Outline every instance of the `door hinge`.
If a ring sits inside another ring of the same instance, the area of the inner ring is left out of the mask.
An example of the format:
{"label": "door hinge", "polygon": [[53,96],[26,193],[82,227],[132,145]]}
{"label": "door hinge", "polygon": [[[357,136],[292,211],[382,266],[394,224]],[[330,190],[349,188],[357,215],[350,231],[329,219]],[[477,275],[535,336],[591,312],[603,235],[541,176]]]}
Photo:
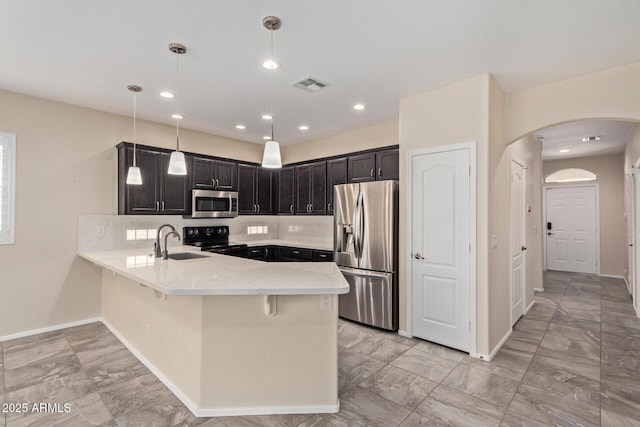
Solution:
{"label": "door hinge", "polygon": [[469,320],[469,331],[471,331],[471,323]]}
{"label": "door hinge", "polygon": [[468,169],[469,173],[469,176],[471,176],[471,167],[470,165]]}
{"label": "door hinge", "polygon": [[470,254],[471,252],[471,244],[469,242],[468,248]]}

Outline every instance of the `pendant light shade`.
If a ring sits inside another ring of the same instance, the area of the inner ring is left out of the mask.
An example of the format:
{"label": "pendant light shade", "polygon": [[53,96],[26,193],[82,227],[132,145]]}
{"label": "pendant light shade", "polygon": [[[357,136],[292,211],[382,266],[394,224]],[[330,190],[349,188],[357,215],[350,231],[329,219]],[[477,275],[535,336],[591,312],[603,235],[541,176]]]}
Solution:
{"label": "pendant light shade", "polygon": [[131,166],[128,170],[126,182],[126,184],[131,185],[140,185],[142,184],[142,180],[140,168],[136,166]]}
{"label": "pendant light shade", "polygon": [[133,118],[133,165],[128,169],[126,181],[126,185],[141,185],[142,181],[141,172],[139,167],[137,167],[136,160],[136,114],[137,110],[136,101],[136,97],[137,93],[142,92],[142,87],[135,85],[130,85],[126,88],[134,93]]}
{"label": "pendant light shade", "polygon": [[183,152],[179,151],[174,151],[171,153],[170,160],[168,170],[168,174],[175,175],[186,175],[187,173],[185,157]]}
{"label": "pendant light shade", "polygon": [[262,166],[266,168],[281,168],[282,164],[280,152],[279,143],[275,141],[267,141],[265,145],[262,162]]}
{"label": "pendant light shade", "polygon": [[[263,154],[262,167],[269,168],[282,168],[282,163],[279,143],[275,141],[274,136],[273,91],[273,74],[271,75],[270,101],[271,109],[271,138],[265,145]],[[278,64],[274,61],[273,52],[273,31],[278,30],[281,26],[281,20],[274,16],[268,16],[263,19],[263,25],[270,33],[270,56],[269,61],[274,64]],[[266,67],[272,74],[277,66],[274,67]]]}
{"label": "pendant light shade", "polygon": [[171,153],[168,170],[168,174],[175,175],[186,175],[187,173],[186,163],[184,153],[179,150],[179,121],[182,117],[179,112],[179,56],[186,53],[186,47],[178,43],[170,43],[169,47],[170,51],[176,54],[176,112],[173,117],[176,117],[176,150]]}

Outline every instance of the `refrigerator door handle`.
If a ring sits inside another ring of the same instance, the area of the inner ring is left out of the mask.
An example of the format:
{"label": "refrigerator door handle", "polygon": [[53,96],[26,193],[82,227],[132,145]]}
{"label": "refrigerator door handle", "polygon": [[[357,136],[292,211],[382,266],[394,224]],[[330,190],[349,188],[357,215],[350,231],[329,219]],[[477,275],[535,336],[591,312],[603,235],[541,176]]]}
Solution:
{"label": "refrigerator door handle", "polygon": [[360,259],[362,255],[362,238],[361,234],[362,230],[361,197],[361,193],[358,193],[358,196],[356,198],[356,204],[354,212],[353,229],[354,242],[354,246],[355,258]]}

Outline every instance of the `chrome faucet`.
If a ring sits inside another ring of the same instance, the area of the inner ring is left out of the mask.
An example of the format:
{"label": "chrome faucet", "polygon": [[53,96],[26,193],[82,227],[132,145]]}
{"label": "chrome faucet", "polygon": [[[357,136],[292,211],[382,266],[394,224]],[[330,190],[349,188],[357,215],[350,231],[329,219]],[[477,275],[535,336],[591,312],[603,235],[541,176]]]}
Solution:
{"label": "chrome faucet", "polygon": [[170,231],[169,233],[165,234],[164,239],[164,251],[162,251],[162,259],[167,261],[168,257],[167,240],[168,236],[175,235],[179,241],[180,239],[180,235],[175,231]]}
{"label": "chrome faucet", "polygon": [[[175,227],[170,224],[163,224],[158,228],[157,233],[156,240],[154,246],[154,250],[155,258],[159,258],[162,257],[161,240],[160,241],[162,229],[166,227],[170,228],[172,232],[176,232]],[[166,248],[166,238],[165,240],[165,250]]]}

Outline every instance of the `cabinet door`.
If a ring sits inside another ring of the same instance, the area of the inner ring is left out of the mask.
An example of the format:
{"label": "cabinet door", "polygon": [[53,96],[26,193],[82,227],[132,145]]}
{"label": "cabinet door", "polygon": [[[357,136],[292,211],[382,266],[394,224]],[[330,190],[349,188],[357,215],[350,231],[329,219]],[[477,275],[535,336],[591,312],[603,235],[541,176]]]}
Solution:
{"label": "cabinet door", "polygon": [[310,187],[309,191],[310,195],[310,214],[323,215],[326,213],[326,162],[318,162],[309,165],[310,169],[311,177]]}
{"label": "cabinet door", "polygon": [[272,201],[273,197],[273,193],[272,170],[261,167],[256,167],[257,173],[257,179],[256,188],[257,188],[255,201],[258,208],[258,214],[273,214],[273,205]]}
{"label": "cabinet door", "polygon": [[161,214],[183,215],[187,213],[188,209],[188,194],[190,194],[188,187],[189,179],[190,162],[186,158],[187,168],[187,175],[171,175],[167,173],[170,159],[170,154],[162,153],[161,158],[160,178],[161,186],[160,208]]}
{"label": "cabinet door", "polygon": [[399,180],[399,149],[391,149],[377,152],[376,155],[376,180]]}
{"label": "cabinet door", "polygon": [[239,164],[238,167],[238,210],[239,214],[252,214],[256,213],[255,195],[256,193],[256,167],[251,165]]}
{"label": "cabinet door", "polygon": [[202,187],[214,187],[214,174],[215,162],[210,159],[195,157],[192,158],[191,188]]}
{"label": "cabinet door", "polygon": [[286,214],[294,214],[294,168],[290,167],[284,167],[279,172],[279,177],[277,189],[277,213]]}
{"label": "cabinet door", "polygon": [[326,191],[327,205],[327,209],[326,213],[332,215],[334,211],[333,199],[334,185],[343,184],[347,183],[347,158],[342,158],[333,160],[327,161],[327,186]]}
{"label": "cabinet door", "polygon": [[216,181],[216,190],[235,191],[237,188],[237,163],[224,161],[215,161],[215,172],[213,177]]}
{"label": "cabinet door", "polygon": [[360,155],[348,157],[348,179],[350,183],[357,182],[375,181],[375,153],[367,153]]}
{"label": "cabinet door", "polygon": [[309,214],[310,193],[309,192],[311,180],[311,169],[309,165],[295,166],[295,210],[296,214]]}
{"label": "cabinet door", "polygon": [[[142,185],[125,185],[125,210],[126,214],[157,214],[160,206],[160,152],[136,149],[136,162],[141,171]],[[124,177],[121,178],[126,180],[126,174],[129,166],[131,166],[133,161],[133,150],[127,147],[127,166]]]}

